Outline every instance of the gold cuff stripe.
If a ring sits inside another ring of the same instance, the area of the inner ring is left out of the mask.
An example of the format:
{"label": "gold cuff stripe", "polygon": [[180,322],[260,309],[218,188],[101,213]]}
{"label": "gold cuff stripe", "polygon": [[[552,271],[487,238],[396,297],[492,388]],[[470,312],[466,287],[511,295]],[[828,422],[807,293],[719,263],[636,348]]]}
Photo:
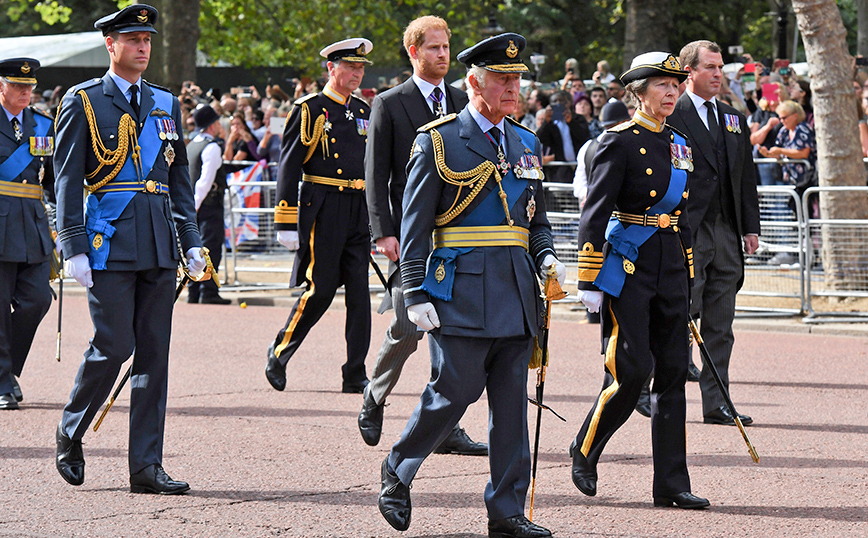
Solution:
{"label": "gold cuff stripe", "polygon": [[43,189],[40,185],[32,184],[15,183],[8,181],[0,181],[0,195],[19,198],[42,199]]}
{"label": "gold cuff stripe", "polygon": [[499,246],[518,246],[528,250],[529,238],[529,230],[521,227],[499,226],[478,226],[474,227],[456,227],[435,229],[433,233],[434,248],[453,248]]}
{"label": "gold cuff stripe", "polygon": [[303,174],[303,181],[313,183],[339,187],[342,191],[345,188],[356,190],[365,190],[365,179],[341,179],[318,176],[313,175]]}
{"label": "gold cuff stripe", "polygon": [[600,269],[586,269],[579,266],[578,275],[578,280],[584,282],[589,282],[593,283],[596,279],[599,273]]}

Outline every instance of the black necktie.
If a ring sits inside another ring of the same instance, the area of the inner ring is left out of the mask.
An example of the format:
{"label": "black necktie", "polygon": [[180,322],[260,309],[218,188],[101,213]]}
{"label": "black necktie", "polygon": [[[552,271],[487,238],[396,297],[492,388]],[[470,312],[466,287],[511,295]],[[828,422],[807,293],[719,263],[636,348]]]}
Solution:
{"label": "black necktie", "polygon": [[22,132],[20,128],[20,124],[18,119],[14,116],[11,121],[11,123],[16,139],[16,141],[20,141],[22,136]]}
{"label": "black necktie", "polygon": [[710,100],[705,102],[707,117],[707,121],[708,125],[709,133],[713,141],[717,143],[718,137],[719,127],[714,110],[714,105]]}
{"label": "black necktie", "polygon": [[443,93],[439,87],[435,87],[432,92],[430,97],[434,103],[434,113],[441,117],[445,115],[445,108],[442,103],[442,99]]}
{"label": "black necktie", "polygon": [[501,143],[501,132],[496,126],[491,128],[488,132],[490,139],[490,141],[497,152],[501,149],[500,141]]}
{"label": "black necktie", "polygon": [[138,88],[135,84],[130,87],[130,103],[134,112],[136,121],[138,120],[140,109],[139,103],[137,97]]}

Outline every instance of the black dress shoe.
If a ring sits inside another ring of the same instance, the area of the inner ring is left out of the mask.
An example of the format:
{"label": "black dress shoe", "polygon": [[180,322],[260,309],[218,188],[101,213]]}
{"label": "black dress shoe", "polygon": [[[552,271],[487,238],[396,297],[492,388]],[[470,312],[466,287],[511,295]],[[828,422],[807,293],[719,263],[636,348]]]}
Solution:
{"label": "black dress shoe", "polygon": [[488,524],[489,534],[489,538],[548,538],[552,537],[551,531],[541,526],[535,524],[522,515],[512,517],[499,520],[490,520]]}
{"label": "black dress shoe", "polygon": [[410,488],[402,483],[398,477],[388,467],[388,455],[381,467],[382,486],[378,499],[378,506],[381,513],[388,523],[394,528],[403,532],[409,528],[411,516]]}
{"label": "black dress shoe", "polygon": [[16,401],[19,402],[23,401],[23,395],[19,384],[16,378],[13,375],[13,380],[12,393]]}
{"label": "black dress shoe", "polygon": [[638,413],[646,417],[650,418],[651,414],[651,403],[650,386],[646,384],[642,389],[639,396],[635,409]]}
{"label": "black dress shoe", "polygon": [[355,394],[362,394],[369,383],[369,379],[364,379],[359,382],[348,382],[344,381],[342,384],[342,393]]}
{"label": "black dress shoe", "polygon": [[597,473],[595,468],[590,465],[586,458],[578,448],[575,440],[570,444],[569,453],[573,460],[572,467],[572,480],[575,486],[583,493],[588,496],[596,496]]}
{"label": "black dress shoe", "polygon": [[698,367],[694,364],[692,360],[691,360],[688,365],[687,381],[692,382],[698,382],[700,375],[700,371]]}
{"label": "black dress shoe", "polygon": [[204,304],[227,305],[232,303],[232,300],[224,298],[218,295],[207,295],[203,294],[200,299],[200,303]]}
{"label": "black dress shoe", "polygon": [[690,492],[682,492],[674,495],[663,497],[654,497],[653,501],[654,507],[670,507],[674,505],[683,509],[703,509],[710,506],[710,502],[706,499],[694,495]]}
{"label": "black dress shoe", "polygon": [[434,453],[441,454],[449,454],[479,456],[488,456],[488,445],[485,443],[474,442],[459,425],[456,425],[447,437],[434,451]]}
{"label": "black dress shoe", "polygon": [[174,495],[183,493],[190,490],[189,484],[185,482],[172,480],[159,464],[153,464],[146,467],[140,471],[130,476],[130,491],[133,493],[145,493],[167,495]]}
{"label": "black dress shoe", "polygon": [[7,393],[5,394],[0,394],[0,410],[15,410],[19,409],[18,402],[13,393]]}
{"label": "black dress shoe", "polygon": [[376,446],[381,438],[382,424],[383,424],[384,404],[377,404],[371,395],[370,391],[366,390],[361,411],[358,417],[358,424],[361,435],[365,443],[370,446]]}
{"label": "black dress shoe", "polygon": [[81,485],[84,480],[84,471],[85,463],[83,455],[81,440],[72,440],[62,432],[60,425],[58,425],[56,433],[56,468],[65,481],[72,485],[77,486]]}
{"label": "black dress shoe", "polygon": [[267,357],[267,365],[265,371],[266,378],[274,389],[280,391],[284,391],[286,384],[286,366],[281,364],[274,352],[274,342],[272,342],[268,348]]}
{"label": "black dress shoe", "polygon": [[[707,424],[729,425],[734,426],[736,423],[728,407],[725,405],[705,415],[703,421]],[[743,426],[751,425],[753,422],[752,418],[746,415],[738,414]]]}

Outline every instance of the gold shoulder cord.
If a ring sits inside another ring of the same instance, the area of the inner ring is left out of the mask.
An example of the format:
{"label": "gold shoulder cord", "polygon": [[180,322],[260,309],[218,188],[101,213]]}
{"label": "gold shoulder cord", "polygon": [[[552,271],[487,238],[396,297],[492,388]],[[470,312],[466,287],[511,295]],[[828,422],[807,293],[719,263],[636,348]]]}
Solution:
{"label": "gold shoulder cord", "polygon": [[132,157],[139,178],[142,178],[142,168],[140,156],[141,150],[137,140],[136,123],[129,114],[123,114],[119,120],[118,131],[118,145],[116,150],[110,150],[105,147],[98,133],[93,108],[85,91],[80,89],[78,93],[82,98],[83,104],[90,132],[94,152],[100,164],[94,171],[85,174],[87,179],[93,179],[104,166],[114,166],[113,170],[103,179],[96,184],[84,186],[88,192],[94,192],[116,177],[124,165],[131,143],[133,148]]}
{"label": "gold shoulder cord", "polygon": [[[440,215],[435,216],[435,225],[442,226],[449,223],[471,203],[483,188],[489,177],[493,174],[500,191],[500,196],[508,223],[511,227],[514,221],[510,217],[506,196],[501,185],[501,177],[494,163],[490,161],[485,161],[473,169],[462,172],[457,172],[449,169],[445,162],[442,137],[436,129],[432,129],[431,134],[435,161],[438,174],[444,182],[459,187],[455,200],[448,211]],[[472,187],[471,192],[458,204],[462,188],[466,186]]]}
{"label": "gold shoulder cord", "polygon": [[301,142],[308,147],[308,151],[303,162],[305,163],[310,159],[316,148],[316,143],[320,141],[324,158],[329,155],[328,144],[328,137],[324,136],[324,127],[326,120],[325,115],[319,115],[312,126],[313,132],[309,134],[310,126],[310,110],[306,102],[301,104],[301,121],[300,132]]}

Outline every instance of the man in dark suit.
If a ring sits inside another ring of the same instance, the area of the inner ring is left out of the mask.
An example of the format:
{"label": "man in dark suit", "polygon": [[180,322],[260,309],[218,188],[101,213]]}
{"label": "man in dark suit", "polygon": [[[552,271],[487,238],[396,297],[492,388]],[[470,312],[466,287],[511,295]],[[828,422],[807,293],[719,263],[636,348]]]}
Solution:
{"label": "man in dark suit", "polygon": [[[395,313],[380,349],[369,386],[365,390],[363,404],[358,421],[360,432],[366,444],[377,446],[381,434],[385,401],[397,382],[407,358],[414,352],[424,333],[408,320],[403,298],[400,274],[398,270],[403,196],[407,179],[406,166],[417,128],[447,114],[460,112],[468,102],[467,94],[444,83],[444,77],[448,72],[450,60],[449,39],[451,35],[446,21],[436,16],[424,16],[411,22],[404,32],[404,45],[413,65],[413,76],[402,84],[376,97],[372,105],[365,161],[366,193],[371,230],[379,252],[389,258],[389,277],[390,287],[380,308],[381,313],[394,306]],[[487,445],[473,442],[457,423],[453,431],[435,452],[474,455],[487,455]]]}
{"label": "man in dark suit", "polygon": [[16,409],[23,396],[15,378],[21,374],[37,328],[50,306],[51,298],[49,285],[50,263],[54,243],[51,237],[43,201],[43,186],[53,191],[53,176],[50,157],[53,145],[52,119],[28,104],[37,81],[34,74],[41,64],[33,58],[15,58],[0,61],[0,193],[0,213],[3,217],[0,223],[0,410]]}
{"label": "man in dark suit", "polygon": [[433,375],[404,431],[381,466],[382,487],[378,501],[381,514],[397,530],[407,530],[411,520],[410,485],[424,459],[442,442],[468,407],[486,390],[490,406],[489,447],[490,479],[484,494],[489,519],[488,530],[491,537],[544,538],[552,534],[523,516],[530,475],[530,459],[527,426],[527,367],[543,318],[539,284],[536,273],[555,267],[562,282],[565,267],[556,259],[541,184],[540,144],[533,133],[514,121],[504,120],[518,102],[520,73],[528,70],[519,57],[526,43],[521,35],[509,33],[489,38],[457,55],[469,69],[470,103],[463,111],[426,125],[414,142],[403,205],[404,215],[401,227],[401,273],[409,320],[429,333]]}
{"label": "man in dark suit", "polygon": [[184,142],[180,133],[180,102],[168,90],[145,82],[141,76],[148,64],[157,9],[138,3],[97,21],[94,26],[103,32],[111,63],[105,76],[73,86],[63,98],[57,121],[57,141],[54,161],[57,174],[57,233],[67,274],[86,287],[94,332],[56,432],[56,466],[63,479],[75,486],[84,482],[83,435],[109,393],[123,363],[134,353],[130,382],[129,468],[131,493],[180,494],[190,489],[186,482],[172,480],[162,468],[169,349],[176,273],[180,259],[177,243],[183,248],[191,274],[205,271]]}
{"label": "man in dark suit", "polygon": [[[687,135],[692,149],[695,168],[690,177],[688,213],[694,236],[695,279],[692,291],[691,316],[701,318],[701,335],[727,390],[729,383],[728,371],[734,339],[732,328],[735,312],[736,295],[744,280],[744,261],[742,252],[750,254],[757,249],[760,221],[755,172],[751,154],[750,134],[744,115],[715,98],[725,80],[722,73],[723,64],[720,47],[711,41],[695,41],[685,46],[680,52],[680,62],[689,73],[686,88],[668,122]],[[735,425],[709,369],[703,368],[699,380],[702,395],[704,423]],[[741,415],[742,424],[752,423],[751,418]]]}

